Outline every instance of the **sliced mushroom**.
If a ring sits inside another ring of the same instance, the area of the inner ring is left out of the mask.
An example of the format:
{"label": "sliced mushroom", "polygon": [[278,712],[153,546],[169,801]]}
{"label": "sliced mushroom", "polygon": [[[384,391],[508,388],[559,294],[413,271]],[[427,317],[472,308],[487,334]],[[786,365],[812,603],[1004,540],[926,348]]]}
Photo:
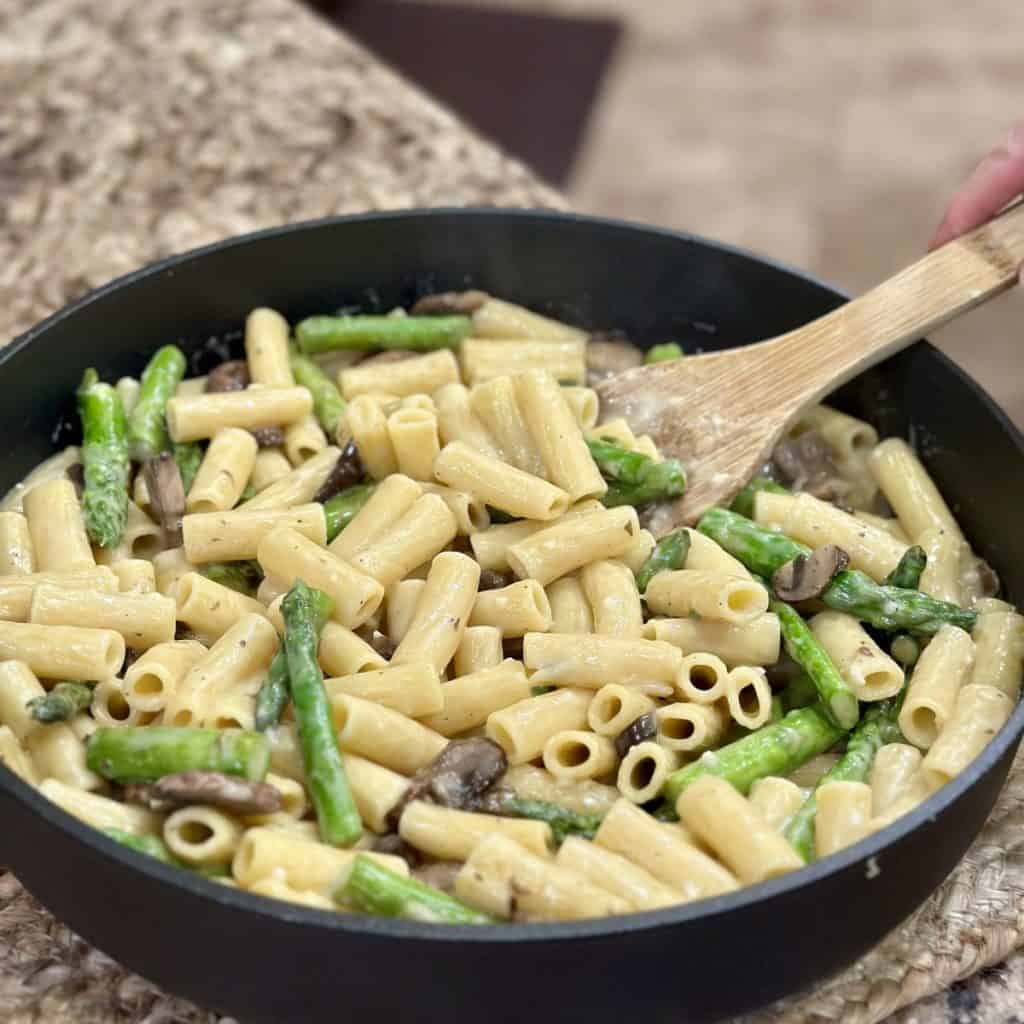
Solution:
{"label": "sliced mushroom", "polygon": [[175,641],[200,641],[199,635],[194,631],[182,623],[178,622],[175,629]]}
{"label": "sliced mushroom", "polygon": [[488,294],[477,289],[460,292],[452,291],[426,295],[417,300],[409,311],[411,315],[470,315],[479,309],[489,298]]}
{"label": "sliced mushroom", "polygon": [[598,331],[591,334],[586,350],[587,383],[591,386],[603,379],[643,364],[644,360],[644,353],[619,332],[610,332]]}
{"label": "sliced mushroom", "polygon": [[375,852],[398,856],[404,859],[411,868],[415,869],[423,862],[419,851],[404,841],[397,832],[389,832],[375,839],[371,848]]}
{"label": "sliced mushroom", "polygon": [[439,890],[450,894],[454,892],[455,879],[462,867],[462,863],[457,861],[442,860],[415,867],[411,870],[412,877],[421,882]]}
{"label": "sliced mushroom", "polygon": [[497,743],[482,737],[451,740],[437,757],[413,776],[403,797],[389,815],[389,820],[397,823],[405,806],[414,799],[430,799],[443,806],[457,808],[468,808],[506,772],[508,764],[505,752]]}
{"label": "sliced mushroom", "polygon": [[222,362],[208,374],[205,387],[206,393],[217,393],[243,390],[249,386],[251,379],[247,361],[242,359]]}
{"label": "sliced mushroom", "polygon": [[995,597],[1001,589],[1001,582],[999,576],[993,568],[985,559],[976,556],[970,560],[969,567],[965,575],[968,588],[976,590],[979,598],[988,598]]}
{"label": "sliced mushroom", "polygon": [[510,573],[502,573],[495,570],[485,569],[481,571],[478,587],[480,591],[495,589],[501,589],[511,584],[515,581],[515,577]]}
{"label": "sliced mushroom", "polygon": [[282,428],[277,426],[266,426],[253,429],[250,432],[256,440],[259,448],[280,447],[284,442],[284,432]]}
{"label": "sliced mushroom", "polygon": [[657,721],[655,713],[651,711],[639,716],[628,725],[615,737],[614,742],[615,750],[621,760],[633,746],[653,738],[657,732]]}
{"label": "sliced mushroom", "polygon": [[265,814],[275,813],[281,809],[282,799],[281,792],[269,784],[251,781],[235,776],[217,772],[190,771],[165,776],[151,785],[149,807],[155,810],[161,805],[164,810],[177,806],[200,804],[215,806],[240,815]]}
{"label": "sliced mushroom", "polygon": [[344,447],[335,464],[313,499],[316,502],[322,503],[344,490],[360,482],[364,475],[364,468],[354,441],[350,440]]}
{"label": "sliced mushroom", "polygon": [[834,501],[843,499],[850,491],[850,484],[840,476],[835,460],[834,450],[820,433],[811,429],[794,438],[785,438],[778,443],[772,453],[772,463],[775,469],[773,476],[795,491],[805,491],[823,500]]}
{"label": "sliced mushroom", "polygon": [[163,543],[165,548],[179,547],[182,543],[182,518],[185,513],[186,500],[183,483],[177,463],[169,452],[164,452],[154,458],[147,460],[143,468],[143,475],[154,512],[163,532]]}
{"label": "sliced mushroom", "polygon": [[772,587],[778,599],[791,603],[804,601],[821,596],[836,574],[845,569],[849,563],[849,557],[846,551],[836,545],[828,544],[815,549],[810,555],[800,555],[780,567],[772,576]]}

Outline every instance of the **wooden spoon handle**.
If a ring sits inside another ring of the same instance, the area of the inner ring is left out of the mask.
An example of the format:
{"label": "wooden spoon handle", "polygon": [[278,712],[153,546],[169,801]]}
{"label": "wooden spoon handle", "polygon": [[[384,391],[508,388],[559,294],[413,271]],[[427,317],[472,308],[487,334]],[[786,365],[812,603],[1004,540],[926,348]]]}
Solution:
{"label": "wooden spoon handle", "polygon": [[868,292],[827,315],[764,346],[775,351],[774,359],[788,364],[784,377],[792,382],[792,398],[802,403],[813,401],[935,329],[1013,285],[1024,260],[1024,200],[1020,199],[984,226],[947,243]]}

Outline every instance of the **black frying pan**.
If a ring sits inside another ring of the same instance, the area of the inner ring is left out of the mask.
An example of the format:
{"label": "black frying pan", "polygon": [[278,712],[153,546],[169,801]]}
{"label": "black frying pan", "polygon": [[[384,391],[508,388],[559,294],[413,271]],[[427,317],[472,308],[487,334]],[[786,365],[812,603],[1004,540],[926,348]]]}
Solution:
{"label": "black frying pan", "polygon": [[[855,959],[916,908],[948,874],[982,825],[1006,777],[1024,725],[1024,704],[964,775],[884,832],[784,879],[676,909],[580,923],[471,928],[431,926],[310,910],[233,891],[128,851],[71,818],[0,767],[0,859],[71,928],[126,965],[167,988],[246,1021],[331,1021],[371,1013],[379,1020],[485,1019],[495,1024],[527,1019],[611,1022],[709,1021],[754,1008],[820,980]],[[476,286],[584,326],[623,328],[643,344],[675,338],[691,349],[741,345],[794,328],[840,304],[842,296],[811,279],[737,251],[683,235],[625,224],[544,212],[462,210],[373,215],[316,222],[255,234],[176,257],[114,282],[43,322],[0,353],[0,441],[5,455],[0,480],[4,490],[73,434],[53,431],[68,411],[83,368],[94,364],[105,378],[139,371],[159,344],[175,341],[194,352],[211,336],[235,337],[249,309],[270,304],[292,319],[349,305],[385,310],[430,290]],[[974,545],[1000,572],[1011,600],[1024,600],[1024,535],[1018,520],[1024,501],[1024,451],[1020,434],[979,387],[927,343],[920,343],[845,387],[836,400],[846,409],[915,442]]]}

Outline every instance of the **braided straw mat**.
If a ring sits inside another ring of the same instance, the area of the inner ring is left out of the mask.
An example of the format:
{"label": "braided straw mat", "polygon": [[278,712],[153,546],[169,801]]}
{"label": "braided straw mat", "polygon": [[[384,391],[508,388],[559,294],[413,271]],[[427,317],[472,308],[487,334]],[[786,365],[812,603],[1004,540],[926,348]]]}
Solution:
{"label": "braided straw mat", "polygon": [[[444,203],[564,206],[564,201],[358,47],[288,0],[103,0],[1,0],[0,93],[9,101],[0,139],[0,337],[10,337],[87,289],[160,256],[270,224],[356,210]],[[902,1009],[898,1022],[1009,1023],[1024,997],[1024,953],[1013,961],[1014,968],[933,999],[928,997],[1004,958],[1024,942],[1024,824],[1024,761],[1019,761],[992,817],[961,865],[920,911],[860,962],[816,992],[749,1019],[748,1023],[844,1021],[869,1024]],[[10,874],[0,873],[0,1019],[7,1024],[214,1024],[219,1016],[164,993],[88,946],[40,907]]]}

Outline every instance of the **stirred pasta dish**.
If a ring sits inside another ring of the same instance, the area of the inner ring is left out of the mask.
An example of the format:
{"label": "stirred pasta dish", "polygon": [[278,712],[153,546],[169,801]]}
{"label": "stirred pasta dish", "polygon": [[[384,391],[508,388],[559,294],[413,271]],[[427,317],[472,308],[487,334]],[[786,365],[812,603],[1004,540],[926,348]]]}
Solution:
{"label": "stirred pasta dish", "polygon": [[616,333],[587,333],[480,292],[433,294],[388,315],[313,316],[294,325],[265,307],[246,318],[242,359],[215,344],[192,357],[170,344],[154,354],[140,377],[104,382],[88,369],[76,394],[82,441],[39,465],[0,505],[0,760],[54,803],[118,842],[188,872],[267,897],[330,910],[464,924],[578,919],[660,908],[729,892],[800,869],[885,827],[962,772],[1008,719],[1021,691],[1024,618],[1006,602],[910,445],[826,405],[809,409],[729,508],[711,508],[693,528],[674,526],[665,510],[686,490],[685,467],[601,409],[594,378],[649,361],[687,357],[671,342],[644,352]]}

